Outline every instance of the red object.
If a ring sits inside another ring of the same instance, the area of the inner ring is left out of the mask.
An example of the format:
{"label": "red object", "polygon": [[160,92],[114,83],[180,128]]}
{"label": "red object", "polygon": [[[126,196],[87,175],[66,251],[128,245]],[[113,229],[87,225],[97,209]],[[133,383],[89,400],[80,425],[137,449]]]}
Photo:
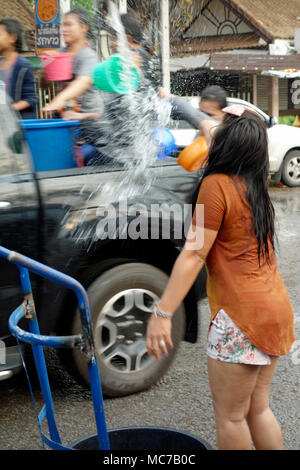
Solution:
{"label": "red object", "polygon": [[40,57],[43,63],[43,66],[45,77],[48,81],[61,81],[70,80],[72,77],[72,62],[70,53],[66,52],[61,52],[54,56],[42,55]]}
{"label": "red object", "polygon": [[85,166],[83,152],[82,154],[81,146],[76,145],[76,146],[73,147],[75,158],[77,165],[77,167],[83,167]]}

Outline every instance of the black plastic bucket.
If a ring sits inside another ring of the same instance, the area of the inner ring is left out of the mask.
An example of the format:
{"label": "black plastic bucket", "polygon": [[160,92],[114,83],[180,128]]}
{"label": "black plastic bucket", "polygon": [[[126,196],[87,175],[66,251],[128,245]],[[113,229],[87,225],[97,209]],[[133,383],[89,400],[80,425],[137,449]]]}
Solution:
{"label": "black plastic bucket", "polygon": [[[128,428],[122,428],[109,430],[108,432],[111,450],[130,451],[187,451],[212,450],[211,446],[205,441],[198,437],[188,433],[168,428],[152,427],[133,427]],[[78,440],[71,445],[74,450],[98,450],[98,443],[97,434],[86,436]]]}

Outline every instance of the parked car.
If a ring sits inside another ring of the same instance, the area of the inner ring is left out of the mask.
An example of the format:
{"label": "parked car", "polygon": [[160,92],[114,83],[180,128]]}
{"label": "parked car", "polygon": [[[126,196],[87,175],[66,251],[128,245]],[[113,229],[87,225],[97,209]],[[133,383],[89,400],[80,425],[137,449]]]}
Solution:
{"label": "parked car", "polygon": [[[289,186],[300,186],[300,128],[279,124],[276,118],[269,116],[261,110],[249,102],[240,99],[228,97],[228,105],[237,104],[242,104],[253,109],[261,116],[262,120],[266,123],[269,140],[269,149],[270,173],[272,177],[277,180],[282,180],[283,183]],[[181,149],[189,145],[197,137],[197,131],[193,128],[185,121],[171,121],[169,126],[175,138],[176,145]],[[194,107],[199,108],[199,98],[192,97],[188,99]]]}
{"label": "parked car", "polygon": [[[196,342],[198,323],[197,301],[205,295],[205,281],[206,273],[204,269],[176,313],[174,320],[174,349],[159,361],[147,355],[145,335],[152,304],[162,293],[173,265],[184,242],[184,233],[180,239],[173,234],[168,238],[164,232],[164,220],[166,216],[161,212],[146,219],[146,224],[156,231],[156,236],[151,239],[99,239],[97,232],[101,218],[98,207],[105,207],[112,202],[111,196],[101,194],[98,189],[109,183],[111,188],[117,187],[124,178],[124,168],[107,166],[80,167],[38,172],[32,170],[32,159],[15,113],[5,103],[0,106],[0,244],[8,249],[16,251],[76,278],[87,290],[90,302],[95,341],[104,395],[119,396],[143,390],[157,381],[168,369],[181,340]],[[32,283],[41,333],[59,335],[77,334],[79,327],[77,304],[73,292],[39,277],[32,276]],[[147,171],[158,179],[143,197],[142,202],[147,208],[154,204],[166,203],[182,206],[186,203],[190,203],[199,180],[199,174],[186,173],[171,156],[165,160],[157,160]],[[8,319],[11,313],[22,301],[17,267],[0,258],[0,340],[6,344],[6,363],[0,365],[0,380],[11,377],[22,366],[14,338],[9,334]],[[85,361],[79,351],[65,350],[62,358],[64,366],[76,376],[88,381]],[[123,215],[133,218],[132,213]],[[132,204],[140,202],[136,198]]]}

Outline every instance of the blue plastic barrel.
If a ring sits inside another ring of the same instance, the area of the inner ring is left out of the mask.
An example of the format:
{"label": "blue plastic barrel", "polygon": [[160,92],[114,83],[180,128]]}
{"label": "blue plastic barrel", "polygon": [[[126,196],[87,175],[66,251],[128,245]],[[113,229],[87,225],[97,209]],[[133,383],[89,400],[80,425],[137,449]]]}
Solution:
{"label": "blue plastic barrel", "polygon": [[42,171],[62,169],[76,167],[76,161],[73,154],[73,148],[75,141],[75,133],[80,121],[67,121],[60,119],[39,119],[35,120],[24,120],[20,121],[21,126],[24,130],[25,136],[32,154],[35,171]]}

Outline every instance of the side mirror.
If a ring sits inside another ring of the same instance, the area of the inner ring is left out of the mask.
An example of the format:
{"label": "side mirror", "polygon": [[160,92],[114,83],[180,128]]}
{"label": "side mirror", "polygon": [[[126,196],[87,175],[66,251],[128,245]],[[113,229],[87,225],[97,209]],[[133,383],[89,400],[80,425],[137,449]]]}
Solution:
{"label": "side mirror", "polygon": [[273,125],[277,125],[278,124],[278,120],[277,117],[272,116],[271,118],[270,116],[269,123],[268,127],[270,127],[268,128],[275,126]]}

